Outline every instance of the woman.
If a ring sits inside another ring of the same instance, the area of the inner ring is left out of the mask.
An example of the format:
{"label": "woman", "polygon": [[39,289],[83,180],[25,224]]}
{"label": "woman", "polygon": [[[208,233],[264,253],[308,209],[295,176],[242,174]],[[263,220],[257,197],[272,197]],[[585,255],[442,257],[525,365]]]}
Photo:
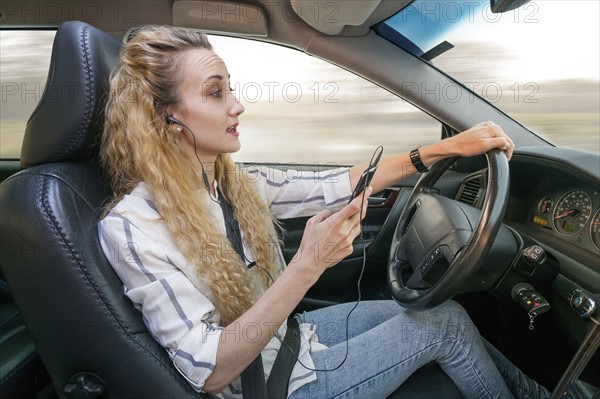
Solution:
{"label": "woman", "polygon": [[[228,70],[203,35],[182,29],[149,26],[137,32],[123,49],[111,83],[100,155],[115,194],[98,229],[103,249],[124,284],[126,294],[143,314],[145,323],[158,342],[167,350],[177,368],[195,389],[228,397],[241,397],[240,373],[261,353],[265,374],[269,374],[280,347],[287,317],[325,270],[352,252],[352,240],[359,234],[369,192],[380,191],[416,171],[407,153],[382,160],[370,188],[348,204],[348,199],[365,165],[356,166],[332,176],[273,171],[265,169],[240,169],[228,156],[240,149],[238,123],[244,108],[231,93]],[[501,368],[508,385],[489,356],[478,333],[464,310],[452,301],[426,312],[408,312],[392,301],[362,302],[350,317],[348,351],[346,356],[346,317],[352,305],[339,305],[299,315],[301,340],[299,353],[289,381],[288,393],[291,398],[358,397],[384,398],[423,364],[436,360],[466,397],[536,397],[548,394],[500,357]],[[455,137],[421,148],[418,155],[425,166],[452,155],[471,156],[499,147],[510,158],[514,144],[496,124],[484,122]],[[298,253],[292,262],[285,266],[277,238],[276,219],[315,215],[308,221]]]}

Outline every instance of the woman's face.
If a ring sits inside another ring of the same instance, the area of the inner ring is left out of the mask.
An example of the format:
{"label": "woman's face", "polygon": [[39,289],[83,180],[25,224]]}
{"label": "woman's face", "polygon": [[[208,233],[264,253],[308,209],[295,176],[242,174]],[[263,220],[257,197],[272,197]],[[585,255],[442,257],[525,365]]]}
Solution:
{"label": "woman's face", "polygon": [[168,112],[188,126],[191,132],[182,126],[181,139],[182,143],[188,148],[190,154],[195,160],[193,134],[195,135],[196,149],[197,154],[203,162],[214,162],[217,155],[224,153],[230,153],[238,151],[241,146],[239,139],[240,133],[237,128],[239,115],[244,112],[244,107],[231,92],[230,87],[229,73],[222,59],[211,50],[203,49],[194,49],[185,52],[181,59],[181,72],[182,80],[178,87],[181,102],[167,109]]}

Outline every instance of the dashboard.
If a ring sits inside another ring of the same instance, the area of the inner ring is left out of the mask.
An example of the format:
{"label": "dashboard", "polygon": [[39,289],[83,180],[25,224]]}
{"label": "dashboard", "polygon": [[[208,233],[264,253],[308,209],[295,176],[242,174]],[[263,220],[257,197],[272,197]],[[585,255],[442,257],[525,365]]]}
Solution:
{"label": "dashboard", "polygon": [[557,250],[588,265],[593,269],[600,271],[600,199],[600,158],[597,154],[565,149],[532,147],[515,154],[511,163],[511,192],[505,218],[507,222],[536,239],[553,247]]}

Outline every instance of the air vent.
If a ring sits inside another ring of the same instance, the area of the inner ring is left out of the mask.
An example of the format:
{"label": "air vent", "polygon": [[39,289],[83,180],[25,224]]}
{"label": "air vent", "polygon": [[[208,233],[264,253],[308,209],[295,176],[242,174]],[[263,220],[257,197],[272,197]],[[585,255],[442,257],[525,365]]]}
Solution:
{"label": "air vent", "polygon": [[479,207],[483,197],[484,189],[484,180],[482,174],[478,174],[470,177],[465,180],[462,185],[459,191],[458,197],[458,201],[462,202],[475,207]]}

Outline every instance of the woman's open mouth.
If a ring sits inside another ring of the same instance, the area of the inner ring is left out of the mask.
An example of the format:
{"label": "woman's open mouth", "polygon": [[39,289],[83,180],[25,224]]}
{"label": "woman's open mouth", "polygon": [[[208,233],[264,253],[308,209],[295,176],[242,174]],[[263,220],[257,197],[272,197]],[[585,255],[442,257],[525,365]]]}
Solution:
{"label": "woman's open mouth", "polygon": [[237,126],[240,124],[238,123],[235,124],[231,126],[226,129],[226,132],[232,134],[236,136],[239,136],[239,131],[238,133]]}

